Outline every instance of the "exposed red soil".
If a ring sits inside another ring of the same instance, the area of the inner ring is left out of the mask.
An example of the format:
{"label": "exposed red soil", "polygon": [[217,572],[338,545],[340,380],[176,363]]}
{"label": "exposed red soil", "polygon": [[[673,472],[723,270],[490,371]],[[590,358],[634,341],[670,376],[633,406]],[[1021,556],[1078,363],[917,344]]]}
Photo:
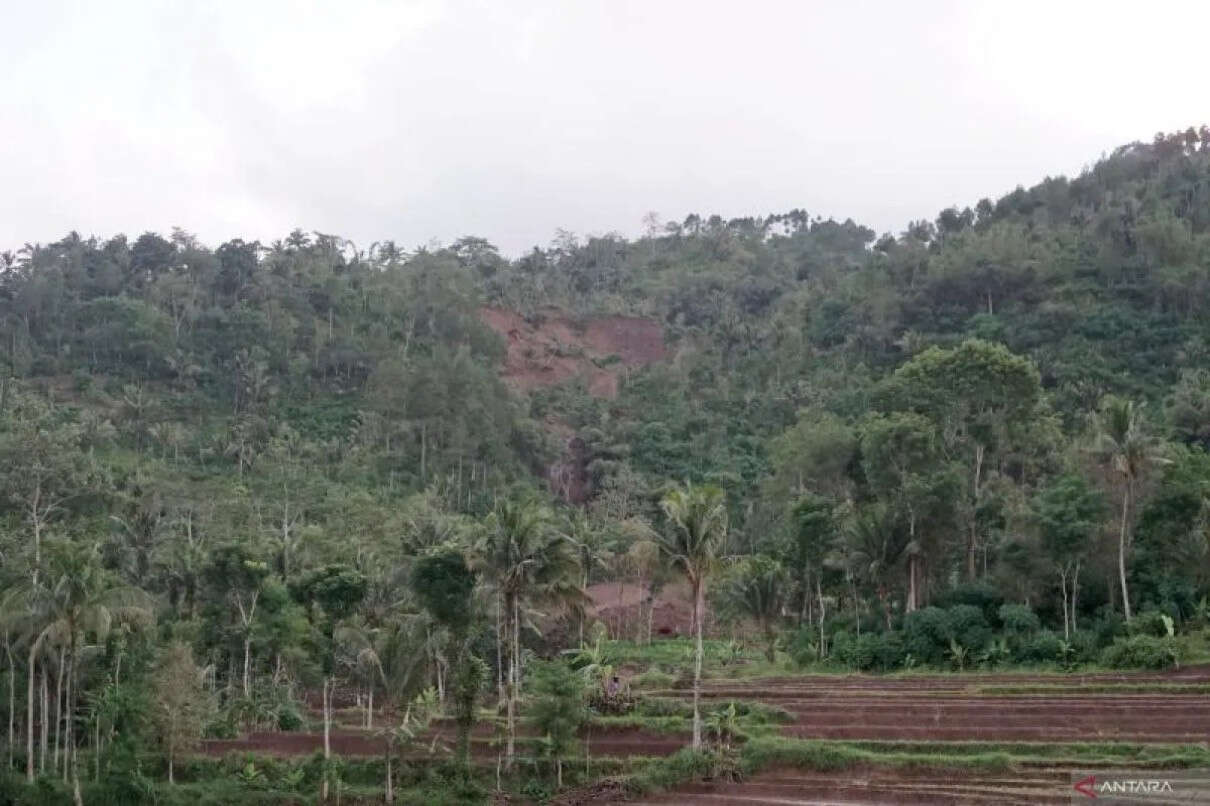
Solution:
{"label": "exposed red soil", "polygon": [[492,307],[480,308],[482,321],[506,339],[507,352],[501,377],[514,388],[525,390],[556,384],[581,376],[585,377],[590,394],[605,398],[616,398],[620,372],[625,368],[642,366],[664,360],[668,355],[661,324],[656,320],[622,316],[596,316],[577,321],[557,311],[546,309],[530,320],[513,311]]}
{"label": "exposed red soil", "polygon": [[[638,629],[646,634],[648,612],[648,589],[639,587],[636,580],[629,580],[622,583],[615,582],[601,583],[589,586],[587,592],[592,602],[588,611],[589,618],[601,621],[608,627],[611,636],[617,638],[634,638]],[[656,594],[651,619],[652,638],[690,635],[692,620],[691,594],[686,584],[677,583],[663,586]]]}

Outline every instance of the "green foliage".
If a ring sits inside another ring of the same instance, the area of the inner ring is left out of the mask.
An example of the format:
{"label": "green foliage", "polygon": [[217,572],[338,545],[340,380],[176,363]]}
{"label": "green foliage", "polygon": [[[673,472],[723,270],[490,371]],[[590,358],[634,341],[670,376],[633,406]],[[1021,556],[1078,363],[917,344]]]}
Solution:
{"label": "green foliage", "polygon": [[467,565],[464,557],[460,552],[447,551],[420,558],[413,567],[411,585],[424,606],[436,620],[456,635],[464,634],[472,618],[471,595],[476,583],[476,576]]}
{"label": "green foliage", "polygon": [[1101,660],[1104,665],[1113,668],[1131,668],[1164,669],[1175,667],[1180,659],[1177,646],[1171,638],[1139,634],[1126,638],[1117,640],[1103,651]]}
{"label": "green foliage", "polygon": [[1019,638],[1031,635],[1040,629],[1040,620],[1036,613],[1026,605],[1015,603],[1005,603],[998,608],[997,613],[998,619],[1005,633]]}
{"label": "green foliage", "polygon": [[530,688],[527,715],[543,740],[542,749],[555,763],[558,779],[558,786],[562,786],[562,762],[574,752],[580,729],[589,721],[583,677],[560,661],[535,664],[529,679]]}

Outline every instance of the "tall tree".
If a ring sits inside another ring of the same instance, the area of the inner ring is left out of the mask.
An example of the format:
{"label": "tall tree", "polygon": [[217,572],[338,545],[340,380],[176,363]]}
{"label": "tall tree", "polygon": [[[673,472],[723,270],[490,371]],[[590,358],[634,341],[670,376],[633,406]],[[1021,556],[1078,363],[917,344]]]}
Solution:
{"label": "tall tree", "polygon": [[1083,477],[1069,474],[1055,480],[1034,499],[1033,509],[1041,534],[1043,547],[1059,574],[1063,602],[1064,636],[1069,639],[1072,631],[1076,629],[1076,614],[1080,571],[1090,552],[1093,538],[1105,513],[1105,502],[1099,491],[1091,487]]}
{"label": "tall tree", "polygon": [[703,655],[703,624],[705,613],[705,596],[708,580],[714,571],[719,553],[726,542],[728,531],[728,513],[724,491],[714,486],[696,486],[688,483],[668,491],[661,500],[661,507],[667,520],[667,529],[660,537],[661,546],[676,567],[685,575],[692,591],[695,634],[694,683],[693,692],[693,748],[701,748],[702,734],[700,702]]}
{"label": "tall tree", "polygon": [[934,532],[943,527],[955,498],[961,494],[961,482],[944,458],[940,437],[931,421],[913,412],[894,412],[869,418],[861,429],[862,470],[872,490],[906,520],[908,525],[907,566],[908,589],[904,610],[911,612],[921,606],[925,585],[924,567],[935,543],[925,531],[925,523]]}
{"label": "tall tree", "polygon": [[1006,453],[1018,430],[1036,418],[1041,398],[1040,373],[1029,360],[1014,354],[1001,345],[971,338],[953,349],[929,348],[898,368],[884,388],[884,396],[896,407],[918,411],[934,420],[942,437],[948,458],[961,462],[968,468],[965,498],[967,577],[974,580],[977,570],[976,559],[980,539],[978,515],[993,452]]}
{"label": "tall tree", "polygon": [[507,733],[506,755],[507,767],[511,770],[515,754],[517,704],[521,683],[521,629],[525,608],[547,602],[578,602],[582,596],[579,589],[580,576],[575,547],[557,527],[553,516],[547,508],[531,501],[511,501],[502,498],[485,520],[477,559],[484,576],[496,594],[498,613],[498,631],[508,648],[506,689]]}
{"label": "tall tree", "polygon": [[1120,513],[1118,551],[1118,571],[1123,603],[1124,618],[1129,622],[1133,616],[1127,581],[1127,564],[1132,535],[1131,526],[1139,485],[1153,465],[1167,461],[1161,456],[1158,441],[1148,431],[1139,408],[1132,401],[1111,395],[1103,399],[1100,407],[1093,419],[1095,444],[1094,448],[1111,474],[1117,478],[1120,491]]}

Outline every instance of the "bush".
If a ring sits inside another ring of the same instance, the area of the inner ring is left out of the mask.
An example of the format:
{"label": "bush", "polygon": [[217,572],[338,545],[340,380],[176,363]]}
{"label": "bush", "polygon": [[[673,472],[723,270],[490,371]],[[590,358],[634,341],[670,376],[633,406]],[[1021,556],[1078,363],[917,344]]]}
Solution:
{"label": "bush", "polygon": [[809,627],[803,627],[794,633],[786,648],[788,656],[799,666],[805,666],[819,660],[818,647],[818,632]]}
{"label": "bush", "polygon": [[1124,639],[1119,639],[1102,653],[1102,663],[1112,668],[1125,669],[1137,668],[1156,669],[1165,669],[1175,667],[1179,661],[1176,642],[1167,636],[1162,638],[1149,635],[1135,635]]}
{"label": "bush", "polygon": [[1035,634],[1021,644],[1016,658],[1019,662],[1038,663],[1044,662],[1051,663],[1059,659],[1062,643],[1062,638],[1047,629]]}
{"label": "bush", "polygon": [[950,621],[947,612],[937,607],[930,606],[907,614],[904,620],[903,633],[903,648],[906,653],[910,654],[919,662],[932,665],[941,665],[944,661],[950,645]]}
{"label": "bush", "polygon": [[1109,611],[1093,623],[1092,630],[1097,636],[1098,646],[1103,648],[1112,644],[1114,640],[1125,635],[1126,627],[1124,619],[1120,613]]}
{"label": "bush", "polygon": [[1024,604],[1006,603],[999,607],[997,614],[1003,630],[1009,636],[1026,636],[1037,632],[1040,628],[1040,621],[1036,613]]}
{"label": "bush", "polygon": [[1137,614],[1126,626],[1126,633],[1130,636],[1150,636],[1160,638],[1168,636],[1168,631],[1164,614],[1157,610],[1147,610]]}
{"label": "bush", "polygon": [[984,646],[990,641],[992,633],[984,615],[984,611],[975,605],[965,604],[960,604],[949,608],[946,612],[948,627],[948,638],[956,642],[968,650],[976,650]]}
{"label": "bush", "polygon": [[1072,634],[1069,642],[1073,650],[1073,654],[1071,660],[1075,663],[1091,663],[1096,661],[1100,655],[1101,647],[1095,632],[1088,630],[1078,630]]}
{"label": "bush", "polygon": [[902,636],[897,632],[886,632],[882,633],[867,633],[854,638],[845,633],[839,633],[834,640],[833,650],[835,658],[848,667],[862,671],[886,671],[899,667],[902,663],[904,654]]}
{"label": "bush", "polygon": [[961,584],[937,597],[935,604],[944,609],[951,610],[955,607],[962,605],[973,607],[979,610],[987,624],[994,624],[997,618],[999,609],[1004,601],[1004,597],[990,583],[980,581]]}

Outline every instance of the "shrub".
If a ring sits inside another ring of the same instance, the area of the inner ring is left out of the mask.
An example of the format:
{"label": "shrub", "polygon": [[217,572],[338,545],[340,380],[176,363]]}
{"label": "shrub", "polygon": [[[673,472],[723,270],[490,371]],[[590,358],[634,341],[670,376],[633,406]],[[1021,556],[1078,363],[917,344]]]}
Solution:
{"label": "shrub", "polygon": [[1146,610],[1136,615],[1131,622],[1126,625],[1126,633],[1130,636],[1139,636],[1166,637],[1168,633],[1168,628],[1165,622],[1165,614],[1157,610]]}
{"label": "shrub", "polygon": [[976,650],[986,645],[991,639],[991,630],[984,615],[984,611],[976,606],[968,604],[960,604],[949,608],[946,612],[948,638],[969,650]]}
{"label": "shrub", "polygon": [[804,666],[819,660],[818,647],[818,633],[809,627],[804,627],[795,632],[787,646],[787,653],[796,665]]}
{"label": "shrub", "polygon": [[999,607],[997,614],[1003,630],[1008,636],[1026,636],[1037,632],[1040,628],[1040,621],[1036,613],[1026,605],[1013,603],[1006,603]]}
{"label": "shrub", "polygon": [[885,632],[881,633],[866,633],[857,637],[851,637],[846,633],[837,634],[834,644],[834,656],[848,667],[862,671],[886,671],[899,667],[902,663],[904,654],[902,636],[897,632]]}
{"label": "shrub", "polygon": [[1097,634],[1090,630],[1078,630],[1073,632],[1069,641],[1074,651],[1074,662],[1079,663],[1092,663],[1098,660],[1102,647],[1098,640]]}
{"label": "shrub", "polygon": [[1123,669],[1133,668],[1164,669],[1175,667],[1178,662],[1177,646],[1173,639],[1166,637],[1161,638],[1149,635],[1134,635],[1127,638],[1117,640],[1102,653],[1102,661],[1107,667]]}
{"label": "shrub", "polygon": [[907,614],[904,620],[903,633],[903,649],[919,662],[932,665],[942,664],[950,647],[950,621],[947,612],[937,607],[930,606]]}
{"label": "shrub", "polygon": [[1035,634],[1022,643],[1018,651],[1017,659],[1021,662],[1031,662],[1035,663],[1044,662],[1050,663],[1059,659],[1062,643],[1062,638],[1047,629]]}
{"label": "shrub", "polygon": [[987,623],[992,624],[996,621],[999,609],[1004,601],[1004,597],[990,584],[982,581],[961,584],[937,597],[935,604],[940,607],[949,610],[961,605],[977,608]]}

